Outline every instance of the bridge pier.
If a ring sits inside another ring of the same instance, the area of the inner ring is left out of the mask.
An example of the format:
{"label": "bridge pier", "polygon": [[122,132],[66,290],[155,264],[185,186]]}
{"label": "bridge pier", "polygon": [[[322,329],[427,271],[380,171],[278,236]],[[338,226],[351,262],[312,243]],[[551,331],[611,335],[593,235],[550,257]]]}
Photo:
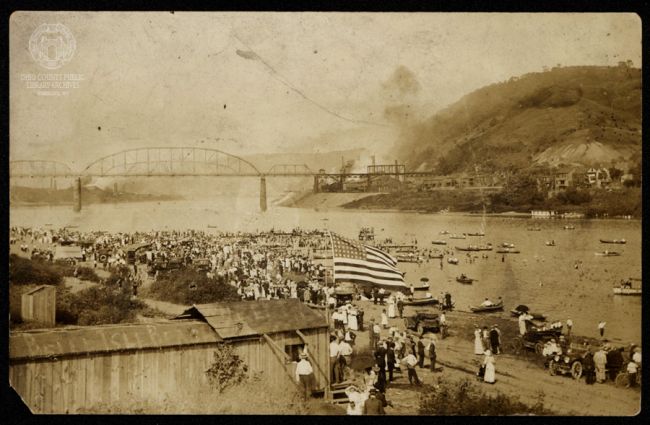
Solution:
{"label": "bridge pier", "polygon": [[315,194],[319,192],[319,176],[315,175],[314,176],[313,193]]}
{"label": "bridge pier", "polygon": [[82,205],[81,200],[81,179],[82,178],[78,177],[74,179],[73,190],[73,211],[78,212],[82,211],[81,210]]}
{"label": "bridge pier", "polygon": [[266,179],[263,175],[260,179],[260,210],[263,212],[267,211],[267,206],[266,185]]}

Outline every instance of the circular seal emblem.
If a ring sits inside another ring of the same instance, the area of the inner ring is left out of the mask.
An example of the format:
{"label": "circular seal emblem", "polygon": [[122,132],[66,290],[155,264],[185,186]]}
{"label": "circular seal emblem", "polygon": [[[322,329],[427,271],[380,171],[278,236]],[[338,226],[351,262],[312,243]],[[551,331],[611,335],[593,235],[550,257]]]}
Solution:
{"label": "circular seal emblem", "polygon": [[64,24],[59,23],[55,24],[41,24],[32,34],[29,41],[29,50],[31,55],[35,62],[47,69],[58,69],[73,58],[76,47],[76,41],[70,30]]}

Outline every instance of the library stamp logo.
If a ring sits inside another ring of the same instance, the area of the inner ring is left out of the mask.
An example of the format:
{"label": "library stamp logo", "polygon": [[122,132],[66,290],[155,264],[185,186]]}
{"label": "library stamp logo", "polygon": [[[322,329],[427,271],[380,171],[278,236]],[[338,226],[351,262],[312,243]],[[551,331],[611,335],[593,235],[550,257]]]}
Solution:
{"label": "library stamp logo", "polygon": [[58,69],[71,60],[74,55],[76,48],[76,41],[71,31],[64,25],[60,23],[54,24],[41,24],[32,34],[29,41],[29,50],[34,61],[43,67],[51,70]]}

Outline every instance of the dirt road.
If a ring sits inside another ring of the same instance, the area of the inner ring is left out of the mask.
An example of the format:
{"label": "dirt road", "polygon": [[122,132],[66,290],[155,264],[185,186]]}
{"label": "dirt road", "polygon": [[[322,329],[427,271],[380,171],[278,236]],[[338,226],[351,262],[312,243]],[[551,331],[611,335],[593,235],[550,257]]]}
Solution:
{"label": "dirt road", "polygon": [[[586,385],[584,379],[576,381],[567,376],[550,376],[547,370],[537,362],[506,354],[496,355],[496,376],[497,382],[493,385],[481,383],[487,391],[500,392],[507,395],[519,397],[522,402],[532,405],[536,403],[541,390],[544,395],[544,404],[546,408],[560,415],[602,415],[622,416],[635,415],[640,409],[640,390],[616,388],[611,382],[604,384]],[[475,323],[488,324],[488,320],[497,321],[494,317],[476,315],[458,312],[447,313],[447,319],[451,324],[451,336],[443,340],[439,339],[437,347],[438,363],[442,368],[442,372],[433,373],[428,370],[428,359],[424,369],[418,369],[418,374],[423,383],[435,385],[441,378],[447,381],[454,381],[468,378],[475,379],[475,374],[482,356],[473,354],[472,334],[464,335]],[[387,408],[387,414],[416,414],[419,397],[419,389],[409,385],[405,375],[396,374],[397,378],[387,391],[387,398],[393,402],[394,408]],[[365,310],[364,323],[371,318],[379,319],[383,307],[374,305],[370,302],[357,302]],[[357,348],[362,349],[368,346],[368,331],[357,333]],[[396,325],[400,330],[404,329],[403,319],[389,319],[391,325]],[[404,315],[415,312],[407,308]],[[382,337],[387,336],[387,330],[382,330]],[[458,334],[458,330],[463,330],[463,334]]]}

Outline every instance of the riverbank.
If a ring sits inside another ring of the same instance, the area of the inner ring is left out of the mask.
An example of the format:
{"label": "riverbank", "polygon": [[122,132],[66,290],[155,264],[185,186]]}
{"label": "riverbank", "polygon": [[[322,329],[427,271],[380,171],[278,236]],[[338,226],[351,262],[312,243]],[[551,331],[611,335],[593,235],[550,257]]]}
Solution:
{"label": "riverbank", "polygon": [[[496,383],[492,385],[484,384],[486,391],[493,394],[497,392],[530,405],[535,404],[542,395],[545,408],[558,415],[615,416],[630,416],[639,412],[641,400],[639,390],[616,388],[613,383],[586,385],[584,379],[578,380],[563,376],[551,376],[540,361],[532,355],[530,359],[508,354],[496,355]],[[425,361],[425,368],[416,370],[423,383],[436,387],[441,379],[447,382],[459,382],[465,379],[474,380],[482,356],[473,354],[473,325],[486,326],[498,324],[502,332],[502,342],[504,346],[515,338],[518,330],[516,319],[505,317],[501,314],[477,314],[456,310],[446,314],[450,327],[450,336],[437,342],[437,362],[441,367],[440,372],[432,373],[429,369],[429,360]],[[422,388],[409,385],[406,374],[397,374],[396,379],[388,388],[386,396],[394,405],[386,409],[389,415],[403,415],[416,414]],[[368,301],[359,301],[358,305],[364,309],[364,323],[373,318],[378,321],[385,306],[376,305]],[[357,332],[356,351],[368,350],[369,339],[367,331]],[[389,324],[404,330],[404,319],[389,319]],[[415,314],[416,308],[406,306],[404,316]],[[382,330],[382,338],[387,336],[387,330]],[[438,310],[427,308],[434,312]]]}

